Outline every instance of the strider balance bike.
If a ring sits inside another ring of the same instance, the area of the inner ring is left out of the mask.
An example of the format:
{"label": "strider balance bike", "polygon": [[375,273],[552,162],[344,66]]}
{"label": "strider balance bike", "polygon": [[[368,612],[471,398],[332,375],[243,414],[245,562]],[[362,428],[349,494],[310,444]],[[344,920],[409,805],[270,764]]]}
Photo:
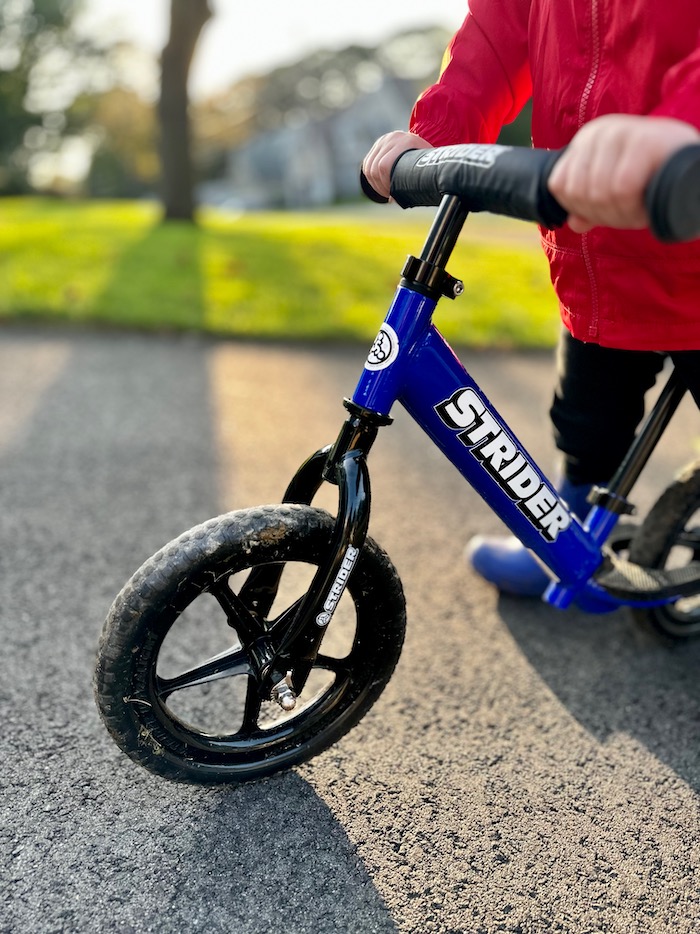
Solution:
{"label": "strider balance bike", "polygon": [[[673,371],[609,487],[593,491],[586,521],[578,520],[431,322],[438,300],[459,296],[464,286],[445,270],[469,212],[487,210],[555,227],[567,219],[545,185],[557,153],[496,146],[459,146],[405,153],[392,175],[392,195],[402,207],[430,205],[439,207],[420,256],[408,258],[396,294],[365,363],[336,441],[311,455],[291,481],[281,504],[234,511],[191,529],[160,550],[137,571],[114,600],[100,640],[95,678],[96,700],[106,727],[120,748],[136,762],[169,779],[193,782],[237,782],[261,778],[298,764],[323,751],[356,725],[381,694],[400,658],[406,618],[402,584],[388,556],[368,534],[371,495],[367,459],[380,428],[390,424],[392,406],[399,401],[483,499],[550,572],[552,580],[542,599],[560,609],[573,603],[593,613],[625,607],[666,636],[682,638],[700,634],[700,527],[692,518],[700,508],[700,464],[690,467],[665,491],[631,538],[619,533],[618,519],[633,509],[627,497],[685,392]],[[700,234],[700,145],[678,152],[658,173],[646,196],[654,234],[666,241],[690,239]],[[323,483],[337,486],[338,504],[336,516],[310,504]]]}

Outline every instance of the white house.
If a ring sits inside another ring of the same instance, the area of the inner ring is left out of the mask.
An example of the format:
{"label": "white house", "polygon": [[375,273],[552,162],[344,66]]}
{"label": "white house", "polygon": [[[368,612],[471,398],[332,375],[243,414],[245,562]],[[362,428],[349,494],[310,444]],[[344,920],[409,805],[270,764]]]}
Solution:
{"label": "white house", "polygon": [[375,140],[385,132],[407,126],[415,95],[415,83],[387,75],[377,89],[359,96],[346,107],[314,122],[297,115],[285,127],[260,134],[228,153],[225,177],[201,187],[199,195],[203,202],[235,205],[245,209],[286,208],[290,209],[320,206],[358,197],[359,189],[359,167],[362,159]]}

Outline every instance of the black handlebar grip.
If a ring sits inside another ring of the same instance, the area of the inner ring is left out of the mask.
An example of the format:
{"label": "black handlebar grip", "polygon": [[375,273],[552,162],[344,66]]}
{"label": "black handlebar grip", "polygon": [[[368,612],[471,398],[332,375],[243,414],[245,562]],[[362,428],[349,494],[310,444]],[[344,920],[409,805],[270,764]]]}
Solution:
{"label": "black handlebar grip", "polygon": [[457,195],[469,212],[485,211],[537,222],[548,228],[560,227],[566,220],[567,213],[547,189],[547,179],[561,152],[495,145],[458,145],[426,150],[414,150],[401,155],[392,171],[391,195],[401,207],[438,205],[445,194]]}
{"label": "black handlebar grip", "polygon": [[389,199],[378,193],[371,185],[367,179],[361,168],[360,170],[360,182],[362,191],[367,198],[376,203],[383,204],[388,203]]}
{"label": "black handlebar grip", "polygon": [[645,193],[645,202],[652,232],[659,240],[669,243],[689,241],[700,236],[700,145],[694,144],[679,150],[662,166],[653,178]]}

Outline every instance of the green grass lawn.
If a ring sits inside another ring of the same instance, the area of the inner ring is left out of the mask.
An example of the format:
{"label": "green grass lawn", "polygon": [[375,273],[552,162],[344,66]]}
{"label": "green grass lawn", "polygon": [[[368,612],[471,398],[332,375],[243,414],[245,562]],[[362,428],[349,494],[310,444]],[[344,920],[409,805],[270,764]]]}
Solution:
{"label": "green grass lawn", "polygon": [[[307,213],[265,213],[236,216],[204,211],[199,226],[160,223],[157,205],[131,202],[66,202],[32,198],[0,199],[0,320],[47,320],[159,330],[190,330],[242,337],[326,340],[373,338],[394,292],[405,257],[420,250],[431,220],[430,212],[402,212],[396,208]],[[518,222],[479,216],[470,218],[448,270],[465,283],[465,294],[456,301],[442,300],[434,319],[449,341],[476,346],[553,346],[558,329],[558,315],[536,230]]]}

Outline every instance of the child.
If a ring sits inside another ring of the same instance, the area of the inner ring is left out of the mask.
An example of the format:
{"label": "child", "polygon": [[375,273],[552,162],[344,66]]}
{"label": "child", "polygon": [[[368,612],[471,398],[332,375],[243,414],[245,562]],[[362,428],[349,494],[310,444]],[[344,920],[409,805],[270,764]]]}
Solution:
{"label": "child", "polygon": [[[387,196],[391,167],[404,150],[468,142],[494,142],[504,124],[514,119],[531,96],[533,101],[532,137],[535,147],[558,149],[569,146],[552,173],[548,187],[570,214],[568,223],[558,231],[540,231],[565,326],[558,354],[558,381],[551,410],[556,445],[565,457],[560,493],[578,515],[584,515],[590,486],[610,480],[630,444],[644,411],[644,394],[653,384],[667,353],[700,406],[700,242],[662,246],[648,233],[642,193],[654,172],[675,150],[700,141],[700,5],[681,0],[612,0],[604,5],[600,0],[470,0],[467,17],[448,48],[441,76],[416,102],[408,132],[396,131],[377,140],[362,165],[372,187]],[[477,572],[503,590],[522,595],[541,595],[550,578],[516,539],[478,539],[470,542],[470,558]]]}

